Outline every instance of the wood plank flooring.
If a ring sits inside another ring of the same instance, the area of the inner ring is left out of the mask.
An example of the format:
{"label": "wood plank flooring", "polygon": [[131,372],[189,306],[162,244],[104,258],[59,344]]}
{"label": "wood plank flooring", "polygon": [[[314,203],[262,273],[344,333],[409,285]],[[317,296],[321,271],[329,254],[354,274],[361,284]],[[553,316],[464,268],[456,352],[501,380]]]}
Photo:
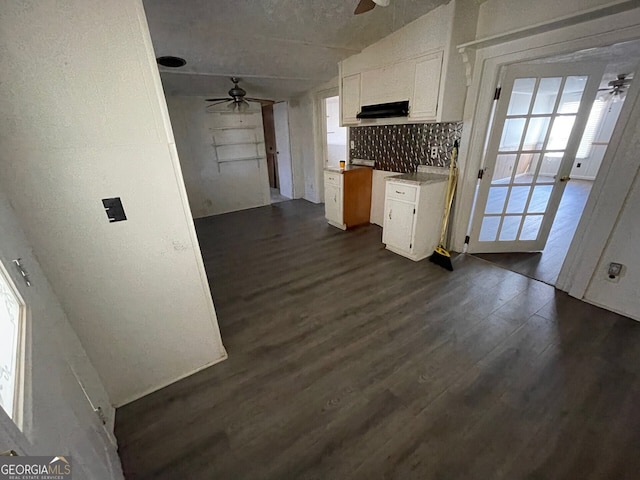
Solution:
{"label": "wood plank flooring", "polygon": [[589,195],[593,182],[582,180],[571,180],[567,185],[558,209],[546,246],[542,252],[530,253],[497,253],[475,254],[479,257],[501,266],[507,269],[544,282],[550,285],[555,285]]}
{"label": "wood plank flooring", "polygon": [[425,261],[416,263],[382,249],[380,227],[371,225],[344,232],[326,225],[322,206],[298,200],[197,220],[197,230],[229,359],[124,407],[117,411],[116,430],[126,479],[527,479],[638,479],[640,459],[640,323],[575,300],[549,286],[470,256],[457,256],[453,273]]}

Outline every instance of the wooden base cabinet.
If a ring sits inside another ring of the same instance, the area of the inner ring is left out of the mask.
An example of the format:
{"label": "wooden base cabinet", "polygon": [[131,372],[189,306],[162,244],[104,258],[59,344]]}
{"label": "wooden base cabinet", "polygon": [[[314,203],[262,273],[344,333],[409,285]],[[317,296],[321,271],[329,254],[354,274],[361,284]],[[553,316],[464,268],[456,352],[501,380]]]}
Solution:
{"label": "wooden base cabinet", "polygon": [[439,240],[444,204],[444,199],[446,187],[446,179],[437,181],[427,180],[409,182],[401,177],[389,177],[386,182],[383,234],[383,242],[388,250],[416,261],[422,260],[432,254]]}
{"label": "wooden base cabinet", "polygon": [[324,173],[325,215],[328,223],[343,230],[355,226],[369,223],[371,203],[372,169],[367,167],[349,167],[343,170],[333,169],[326,169]]}

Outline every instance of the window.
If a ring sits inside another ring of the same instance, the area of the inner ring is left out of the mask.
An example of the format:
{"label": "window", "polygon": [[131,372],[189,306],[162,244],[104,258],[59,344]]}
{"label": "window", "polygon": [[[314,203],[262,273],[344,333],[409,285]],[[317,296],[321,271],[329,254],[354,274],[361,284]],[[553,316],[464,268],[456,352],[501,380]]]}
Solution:
{"label": "window", "polygon": [[18,398],[20,397],[21,385],[22,334],[24,322],[24,304],[15,288],[2,264],[0,264],[0,407],[18,424],[19,405]]}
{"label": "window", "polygon": [[599,94],[593,105],[582,137],[576,157],[580,159],[584,159],[590,157],[593,142],[596,136],[601,123],[607,102],[608,91],[605,95]]}

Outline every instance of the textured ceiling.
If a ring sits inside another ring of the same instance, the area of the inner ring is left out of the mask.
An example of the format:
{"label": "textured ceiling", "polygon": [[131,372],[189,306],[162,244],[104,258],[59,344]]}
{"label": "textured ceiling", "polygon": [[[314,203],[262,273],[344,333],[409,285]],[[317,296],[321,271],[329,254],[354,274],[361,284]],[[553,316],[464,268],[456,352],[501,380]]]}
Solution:
{"label": "textured ceiling", "polygon": [[392,0],[388,8],[377,7],[370,12],[356,16],[352,14],[359,0],[144,0],[150,31],[157,56],[173,55],[185,58],[188,64],[178,70],[159,67],[166,93],[170,95],[224,95],[231,86],[229,76],[239,76],[244,80],[241,84],[251,96],[280,100],[299,94],[337,75],[337,62],[357,52],[449,0]]}
{"label": "textured ceiling", "polygon": [[599,62],[606,65],[604,74],[600,86],[602,88],[606,88],[609,81],[616,79],[618,74],[632,74],[637,70],[640,65],[640,40],[631,41],[620,43],[605,47],[587,49],[568,54],[545,58],[532,63],[564,63],[587,62]]}

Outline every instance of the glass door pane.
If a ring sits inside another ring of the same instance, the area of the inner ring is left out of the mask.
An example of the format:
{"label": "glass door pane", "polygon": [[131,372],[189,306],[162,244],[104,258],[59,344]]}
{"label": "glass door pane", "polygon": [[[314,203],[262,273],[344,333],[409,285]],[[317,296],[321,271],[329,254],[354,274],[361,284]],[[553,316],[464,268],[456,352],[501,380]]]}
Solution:
{"label": "glass door pane", "polygon": [[[524,247],[528,250],[543,249],[548,233],[544,219],[554,219],[556,205],[555,196],[561,195],[564,185],[560,185],[559,174],[577,148],[576,125],[584,126],[588,112],[583,99],[595,96],[599,74],[557,74],[564,69],[569,72],[582,70],[583,66],[556,65],[509,67],[503,87],[504,97],[497,106],[492,136],[488,144],[486,166],[491,181],[481,181],[474,223],[477,242],[510,242],[510,248]],[[528,71],[530,75],[518,75],[518,71]],[[592,70],[592,66],[583,68],[585,73]]]}

